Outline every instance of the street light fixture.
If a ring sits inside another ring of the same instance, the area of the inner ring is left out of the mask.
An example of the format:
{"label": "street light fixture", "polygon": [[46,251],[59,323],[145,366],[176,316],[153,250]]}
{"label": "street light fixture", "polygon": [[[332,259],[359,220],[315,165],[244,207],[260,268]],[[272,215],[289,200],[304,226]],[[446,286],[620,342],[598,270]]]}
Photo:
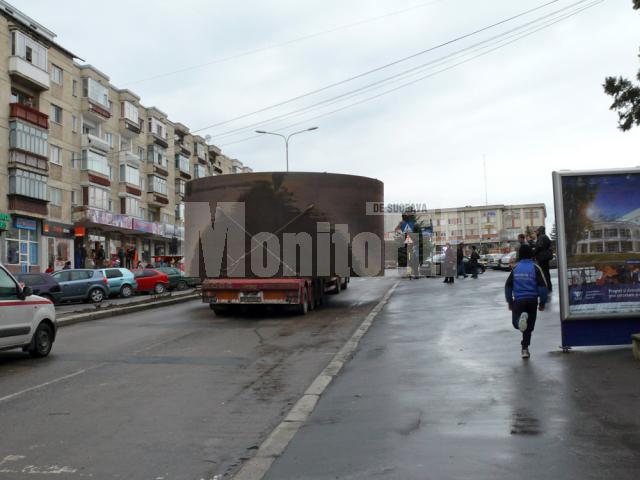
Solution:
{"label": "street light fixture", "polygon": [[286,171],[289,172],[289,139],[293,136],[305,132],[317,130],[319,127],[315,126],[303,130],[297,131],[292,133],[287,136],[278,133],[261,130],[256,130],[256,133],[261,134],[265,134],[278,136],[284,139],[285,143],[286,165]]}

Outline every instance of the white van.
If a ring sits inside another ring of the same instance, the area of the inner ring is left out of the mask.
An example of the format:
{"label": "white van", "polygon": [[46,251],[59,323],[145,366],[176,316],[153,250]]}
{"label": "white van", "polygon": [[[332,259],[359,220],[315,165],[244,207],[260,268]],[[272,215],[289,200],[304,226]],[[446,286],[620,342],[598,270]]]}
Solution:
{"label": "white van", "polygon": [[33,357],[45,357],[50,353],[56,334],[57,329],[55,309],[51,301],[32,294],[30,287],[20,285],[12,275],[0,264],[0,350],[21,348]]}

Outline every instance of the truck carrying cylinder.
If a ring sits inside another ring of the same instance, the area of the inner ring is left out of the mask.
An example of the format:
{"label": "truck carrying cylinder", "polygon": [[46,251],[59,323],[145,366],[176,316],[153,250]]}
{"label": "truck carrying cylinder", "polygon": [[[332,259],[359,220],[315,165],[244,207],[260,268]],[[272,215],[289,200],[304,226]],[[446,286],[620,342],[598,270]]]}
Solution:
{"label": "truck carrying cylinder", "polygon": [[382,204],[384,196],[383,183],[375,179],[360,176],[324,173],[284,172],[266,172],[223,175],[197,179],[187,183],[185,203],[185,267],[188,274],[205,278],[240,278],[380,276],[384,274],[384,218],[375,207]]}

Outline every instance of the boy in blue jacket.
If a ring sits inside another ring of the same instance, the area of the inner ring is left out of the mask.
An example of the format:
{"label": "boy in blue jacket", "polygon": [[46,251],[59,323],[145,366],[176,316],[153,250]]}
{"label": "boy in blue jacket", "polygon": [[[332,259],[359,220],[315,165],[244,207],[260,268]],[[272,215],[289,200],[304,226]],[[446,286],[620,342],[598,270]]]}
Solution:
{"label": "boy in blue jacket", "polygon": [[518,254],[519,261],[514,267],[505,284],[505,294],[509,309],[512,313],[512,322],[514,327],[522,332],[521,353],[522,359],[530,358],[529,347],[535,325],[537,310],[543,311],[547,301],[548,289],[544,274],[540,267],[533,262],[533,249],[525,244],[520,246]]}

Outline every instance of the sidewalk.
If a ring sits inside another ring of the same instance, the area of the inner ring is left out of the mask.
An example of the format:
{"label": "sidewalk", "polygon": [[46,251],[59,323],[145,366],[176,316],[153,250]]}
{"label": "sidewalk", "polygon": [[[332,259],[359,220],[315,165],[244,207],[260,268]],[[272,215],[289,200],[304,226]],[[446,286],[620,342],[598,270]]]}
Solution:
{"label": "sidewalk", "polygon": [[630,348],[579,349],[569,354],[561,354],[558,306],[555,296],[548,311],[540,314],[533,337],[530,361],[520,360],[519,333],[512,328],[503,293],[506,272],[487,272],[478,280],[464,279],[449,287],[437,279],[406,280],[401,283],[360,344],[359,350],[322,396],[313,413],[264,478],[272,480],[301,479],[528,479],[532,478],[569,479],[636,479],[640,470],[640,362],[634,361]]}
{"label": "sidewalk", "polygon": [[56,306],[56,313],[59,318],[64,318],[74,314],[101,311],[122,307],[150,303],[154,303],[160,300],[183,298],[195,295],[197,289],[191,288],[181,291],[175,291],[169,292],[158,297],[150,294],[143,294],[137,295],[127,298],[123,298],[117,297],[106,299],[99,304],[87,303],[63,303]]}

